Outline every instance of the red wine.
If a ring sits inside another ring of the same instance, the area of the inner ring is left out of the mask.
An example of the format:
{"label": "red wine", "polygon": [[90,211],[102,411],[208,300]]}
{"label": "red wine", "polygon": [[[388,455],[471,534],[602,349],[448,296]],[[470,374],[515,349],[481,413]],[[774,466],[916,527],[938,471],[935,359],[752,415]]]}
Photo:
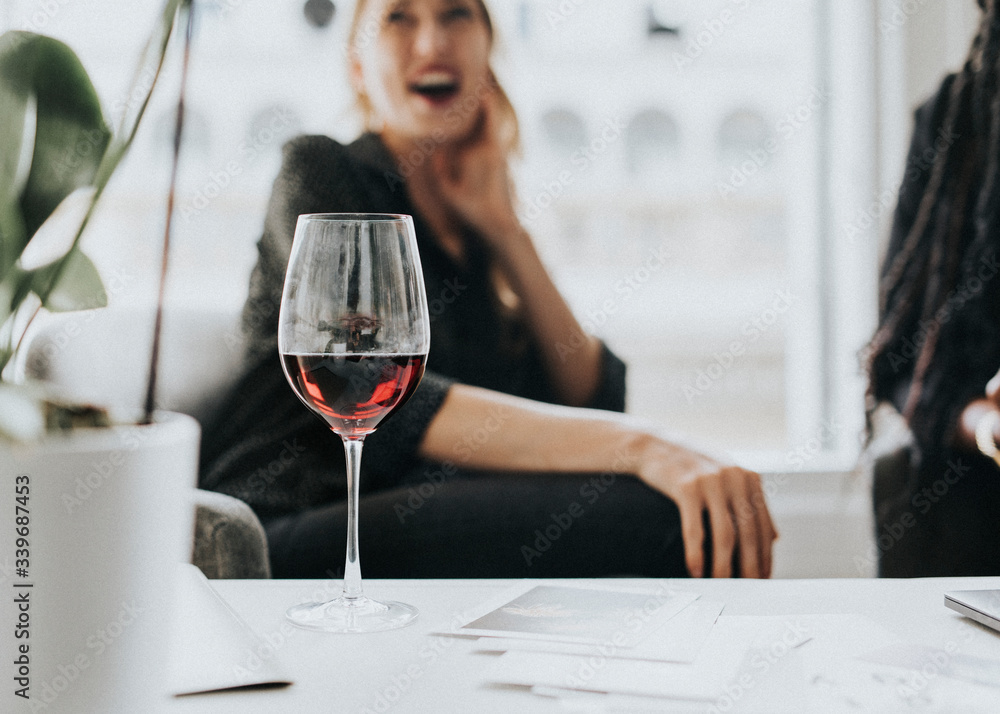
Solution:
{"label": "red wine", "polygon": [[424,372],[425,355],[398,355],[356,354],[339,355],[321,354],[283,354],[282,359],[286,374],[299,398],[326,421],[336,433],[347,436],[360,436],[371,433],[386,418],[406,401],[416,388]]}

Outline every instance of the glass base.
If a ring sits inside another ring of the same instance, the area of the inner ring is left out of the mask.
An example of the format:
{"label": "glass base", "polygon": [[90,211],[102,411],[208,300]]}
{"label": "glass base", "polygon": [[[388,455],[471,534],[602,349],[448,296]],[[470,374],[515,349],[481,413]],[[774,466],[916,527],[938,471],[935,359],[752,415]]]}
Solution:
{"label": "glass base", "polygon": [[292,624],[305,629],[330,632],[351,633],[376,632],[404,627],[414,622],[418,615],[417,609],[407,604],[392,601],[382,602],[363,596],[356,598],[341,597],[322,603],[313,602],[300,604],[289,609],[286,613],[286,617]]}

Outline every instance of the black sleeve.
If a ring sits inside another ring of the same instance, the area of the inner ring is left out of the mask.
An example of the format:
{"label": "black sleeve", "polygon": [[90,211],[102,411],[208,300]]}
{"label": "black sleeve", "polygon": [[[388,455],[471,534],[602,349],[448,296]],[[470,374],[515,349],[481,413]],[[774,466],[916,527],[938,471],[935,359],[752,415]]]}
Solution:
{"label": "black sleeve", "polygon": [[625,412],[626,394],[626,364],[610,350],[606,345],[602,343],[601,368],[601,374],[597,390],[585,407],[587,408],[621,412]]}
{"label": "black sleeve", "polygon": [[[306,212],[378,212],[383,208],[369,201],[355,175],[357,171],[341,145],[325,137],[300,137],[285,145],[282,165],[268,206],[263,237],[258,244],[259,258],[251,276],[249,296],[242,315],[247,345],[246,372],[217,411],[219,416],[204,428],[200,487],[227,493],[245,501],[263,518],[296,511],[343,497],[345,485],[344,453],[338,437],[297,399],[283,374],[277,350],[278,308],[297,217]],[[452,381],[429,372],[408,402],[369,438],[363,465],[367,481],[390,485],[413,459],[425,431],[446,396]]]}
{"label": "black sleeve", "polygon": [[276,349],[278,313],[285,272],[289,258],[297,219],[300,214],[323,212],[362,212],[366,201],[354,177],[354,170],[343,146],[324,136],[301,136],[284,145],[282,166],[274,183],[265,218],[263,235],[257,245],[259,258],[251,274],[249,293],[243,312],[243,329],[247,344],[247,356],[252,363]]}

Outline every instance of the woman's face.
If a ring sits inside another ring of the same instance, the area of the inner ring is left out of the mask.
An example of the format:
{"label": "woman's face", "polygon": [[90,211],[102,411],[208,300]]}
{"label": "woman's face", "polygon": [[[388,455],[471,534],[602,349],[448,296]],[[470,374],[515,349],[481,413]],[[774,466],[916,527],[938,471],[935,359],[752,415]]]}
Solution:
{"label": "woman's face", "polygon": [[461,138],[469,134],[478,117],[483,98],[491,86],[489,79],[490,32],[476,0],[372,0],[362,16],[352,51],[351,75],[355,88],[368,98],[377,123],[382,125],[382,130],[410,141],[431,138],[438,143]]}

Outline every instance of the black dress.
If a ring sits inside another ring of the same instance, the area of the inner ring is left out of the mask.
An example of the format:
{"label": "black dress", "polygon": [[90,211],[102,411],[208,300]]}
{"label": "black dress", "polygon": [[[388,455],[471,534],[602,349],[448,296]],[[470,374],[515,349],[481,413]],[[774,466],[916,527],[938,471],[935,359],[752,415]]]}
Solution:
{"label": "black dress", "polygon": [[[955,425],[965,405],[984,394],[985,386],[1000,365],[1000,354],[986,355],[987,348],[967,326],[969,306],[951,311],[950,321],[961,324],[960,338],[977,346],[981,358],[955,369],[936,361],[929,366],[924,382],[937,388],[948,397],[933,430],[914,431],[914,445],[876,463],[874,488],[875,532],[874,556],[878,559],[880,577],[980,576],[1000,574],[1000,471],[991,460],[979,454],[951,448]],[[963,136],[945,136],[944,125],[948,99],[954,75],[946,78],[935,96],[917,110],[915,126],[884,265],[888,266],[899,253],[913,225],[929,180],[934,160],[946,142],[961,141]],[[916,322],[907,329],[912,339],[893,352],[879,373],[877,399],[892,403],[902,414],[913,377],[915,347],[927,332]],[[982,266],[986,300],[997,300],[996,267]],[[1000,330],[995,309],[990,325],[978,325],[976,329]],[[964,286],[959,284],[952,297],[963,299]],[[964,230],[971,233],[973,221],[966,218]],[[971,214],[976,202],[969,199],[966,210]],[[961,244],[968,245],[971,235],[964,235]],[[923,302],[923,284],[916,300]]]}
{"label": "black dress", "polygon": [[[275,577],[325,577],[342,569],[346,528],[346,478],[341,441],[296,399],[282,372],[277,353],[277,313],[297,216],[328,211],[413,214],[431,316],[431,347],[426,375],[410,401],[367,438],[362,463],[360,532],[366,575],[377,577],[517,577],[630,575],[677,576],[684,573],[678,514],[672,502],[633,478],[611,474],[570,475],[462,473],[450,463],[430,464],[415,456],[421,439],[453,383],[459,382],[541,401],[557,401],[538,350],[520,322],[507,316],[490,284],[488,253],[474,235],[468,236],[465,262],[459,265],[443,251],[409,201],[403,179],[378,135],[366,134],[347,147],[323,136],[301,136],[285,146],[282,167],[274,186],[243,317],[248,369],[203,435],[201,487],[230,494],[247,502],[266,525]],[[588,407],[623,412],[625,400],[625,365],[604,347],[600,383]],[[503,413],[487,419],[469,442],[455,445],[456,455],[478,448],[477,440],[493,438]]]}

